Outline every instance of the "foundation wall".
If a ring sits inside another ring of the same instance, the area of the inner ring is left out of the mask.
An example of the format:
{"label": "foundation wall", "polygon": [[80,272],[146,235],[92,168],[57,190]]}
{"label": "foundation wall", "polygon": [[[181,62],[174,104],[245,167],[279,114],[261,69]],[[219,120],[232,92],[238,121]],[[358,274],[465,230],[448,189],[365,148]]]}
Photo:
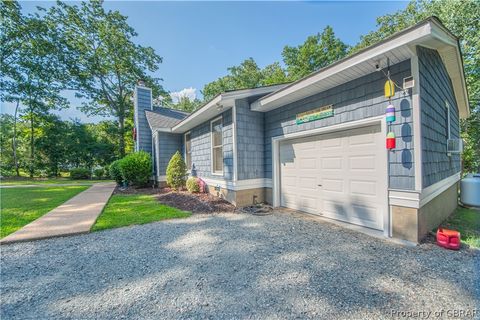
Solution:
{"label": "foundation wall", "polygon": [[396,206],[391,206],[392,220],[392,235],[393,237],[418,243],[431,231],[437,227],[456,209],[458,201],[458,184],[456,183],[433,199],[419,209]]}
{"label": "foundation wall", "polygon": [[243,190],[238,190],[236,191],[224,188],[215,188],[215,186],[208,186],[208,192],[213,195],[222,198],[238,207],[250,205],[258,203],[262,203],[266,202],[266,195],[265,188],[258,188]]}

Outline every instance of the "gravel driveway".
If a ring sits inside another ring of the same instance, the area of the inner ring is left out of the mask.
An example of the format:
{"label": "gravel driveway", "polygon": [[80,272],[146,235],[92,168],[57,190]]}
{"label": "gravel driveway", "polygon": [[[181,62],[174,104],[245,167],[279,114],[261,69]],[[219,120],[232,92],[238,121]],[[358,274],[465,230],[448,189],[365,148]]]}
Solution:
{"label": "gravel driveway", "polygon": [[77,236],[1,246],[1,319],[44,319],[48,318],[77,319],[238,318],[272,319],[287,318],[319,318],[330,319],[347,318],[365,319],[391,318],[402,318],[400,312],[442,312],[471,312],[479,307],[480,290],[479,285],[480,255],[478,251],[464,249],[459,252],[447,251],[428,244],[417,247],[404,247],[330,224],[284,213],[261,217],[242,214],[196,215],[184,220],[174,220]]}

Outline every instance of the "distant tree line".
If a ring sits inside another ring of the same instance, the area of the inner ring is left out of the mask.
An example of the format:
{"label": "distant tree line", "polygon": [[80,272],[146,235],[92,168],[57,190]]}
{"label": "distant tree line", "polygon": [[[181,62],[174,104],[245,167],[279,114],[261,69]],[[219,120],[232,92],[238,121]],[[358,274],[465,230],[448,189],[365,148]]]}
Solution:
{"label": "distant tree line", "polygon": [[[74,168],[85,168],[89,170],[100,167],[104,168],[119,157],[115,133],[117,129],[116,122],[109,120],[100,122],[96,124],[84,124],[77,120],[63,121],[57,116],[48,113],[36,115],[34,120],[37,125],[34,130],[35,163],[31,164],[29,156],[30,152],[30,116],[24,116],[17,119],[16,128],[16,139],[14,139],[14,116],[9,114],[0,114],[0,150],[1,154],[0,171],[1,176],[17,176],[26,175],[40,177],[54,177],[59,176],[61,172],[67,172]],[[131,151],[133,147],[133,141],[129,141],[126,146],[127,151]],[[17,144],[15,149],[13,144],[15,140]]]}

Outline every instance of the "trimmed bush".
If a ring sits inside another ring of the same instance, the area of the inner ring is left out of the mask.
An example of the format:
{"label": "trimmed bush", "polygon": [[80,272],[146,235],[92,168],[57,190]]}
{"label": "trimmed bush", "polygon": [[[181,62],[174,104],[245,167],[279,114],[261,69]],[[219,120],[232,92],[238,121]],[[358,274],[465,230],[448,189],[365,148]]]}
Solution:
{"label": "trimmed bush", "polygon": [[84,179],[90,179],[91,177],[91,173],[89,169],[85,168],[75,168],[70,170],[70,178],[75,180]]}
{"label": "trimmed bush", "polygon": [[114,180],[118,185],[122,184],[123,180],[122,174],[120,170],[120,164],[121,160],[117,160],[113,162],[112,162],[109,167],[109,172],[110,178]]}
{"label": "trimmed bush", "polygon": [[185,186],[186,181],[187,171],[186,165],[179,151],[177,151],[171,158],[167,167],[166,174],[166,179],[167,185],[171,187],[176,190],[177,190]]}
{"label": "trimmed bush", "polygon": [[98,168],[94,170],[94,176],[99,179],[103,179],[103,178],[105,174],[105,170],[102,168]]}
{"label": "trimmed bush", "polygon": [[191,177],[187,179],[186,184],[187,190],[191,193],[199,193],[200,191],[200,186],[198,178],[194,177]]}
{"label": "trimmed bush", "polygon": [[130,185],[139,187],[146,186],[150,180],[152,173],[152,160],[150,154],[144,151],[140,151],[138,152],[132,153],[123,158],[120,163],[120,169],[123,179]]}

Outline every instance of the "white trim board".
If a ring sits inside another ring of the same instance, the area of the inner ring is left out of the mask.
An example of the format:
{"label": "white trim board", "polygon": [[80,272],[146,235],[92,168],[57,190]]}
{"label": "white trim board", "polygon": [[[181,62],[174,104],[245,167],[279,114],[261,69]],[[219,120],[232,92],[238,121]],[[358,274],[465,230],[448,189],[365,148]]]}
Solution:
{"label": "white trim board", "polygon": [[272,188],[272,180],[267,178],[253,179],[242,180],[232,181],[221,179],[198,177],[209,185],[215,187],[217,186],[226,189],[235,191],[252,189],[259,188]]}
{"label": "white trim board", "polygon": [[420,191],[397,190],[393,189],[389,190],[389,202],[391,206],[398,206],[419,209],[425,205],[452,186],[460,180],[460,172],[457,173],[434,184]]}
{"label": "white trim board", "polygon": [[415,53],[411,60],[411,71],[414,81],[414,86],[412,89],[412,100],[413,130],[414,162],[415,184],[415,190],[422,190],[422,179],[423,175],[422,170],[422,130],[421,115],[420,82],[418,59],[418,56],[416,55],[416,49],[413,49]]}

